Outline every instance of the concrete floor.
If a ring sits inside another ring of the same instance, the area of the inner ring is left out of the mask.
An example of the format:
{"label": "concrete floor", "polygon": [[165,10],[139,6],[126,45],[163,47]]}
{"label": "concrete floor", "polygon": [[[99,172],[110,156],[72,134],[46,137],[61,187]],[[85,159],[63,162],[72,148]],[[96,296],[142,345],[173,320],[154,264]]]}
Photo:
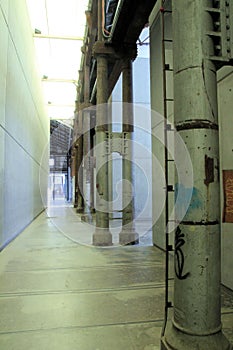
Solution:
{"label": "concrete floor", "polygon": [[[115,246],[111,248],[96,248],[89,246],[85,239],[85,232],[90,232],[90,227],[83,223],[72,208],[55,206],[46,213],[42,213],[31,225],[0,254],[0,350],[54,350],[76,349],[81,350],[146,350],[159,349],[159,341],[163,319],[164,279],[164,253],[152,246],[146,246],[147,237],[143,237],[143,245],[123,247]],[[223,299],[222,317],[224,331],[233,342],[233,302],[232,293],[224,287],[222,291]]]}

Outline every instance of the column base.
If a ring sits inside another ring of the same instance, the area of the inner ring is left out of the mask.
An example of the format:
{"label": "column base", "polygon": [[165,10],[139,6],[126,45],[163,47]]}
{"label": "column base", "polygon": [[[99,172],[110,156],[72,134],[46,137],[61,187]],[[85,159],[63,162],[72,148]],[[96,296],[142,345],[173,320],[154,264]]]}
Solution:
{"label": "column base", "polygon": [[122,245],[135,245],[139,243],[139,237],[138,233],[137,233],[133,230],[129,231],[125,230],[122,230],[119,234],[119,244]]}
{"label": "column base", "polygon": [[81,221],[88,223],[93,223],[93,219],[91,215],[92,214],[83,214],[81,217]]}
{"label": "column base", "polygon": [[96,230],[94,234],[93,235],[92,240],[93,238],[92,242],[94,246],[112,246],[112,234],[108,231],[110,230],[106,229],[96,228]]}
{"label": "column base", "polygon": [[182,332],[177,329],[172,325],[168,324],[164,337],[162,337],[161,342],[161,350],[208,350],[206,349],[215,350],[233,350],[232,346],[224,335],[221,331],[215,334],[204,336],[200,336],[190,335]]}
{"label": "column base", "polygon": [[95,208],[91,206],[87,205],[85,205],[85,213],[90,214],[88,213],[93,214],[97,213],[96,212]]}
{"label": "column base", "polygon": [[78,207],[77,205],[76,209],[76,213],[79,213],[80,214],[84,212],[84,208],[82,207]]}

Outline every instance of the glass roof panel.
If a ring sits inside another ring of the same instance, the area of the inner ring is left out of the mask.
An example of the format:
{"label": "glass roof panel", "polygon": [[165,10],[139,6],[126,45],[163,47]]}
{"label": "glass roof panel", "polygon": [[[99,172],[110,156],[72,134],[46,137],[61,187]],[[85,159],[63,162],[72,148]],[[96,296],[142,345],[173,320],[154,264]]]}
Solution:
{"label": "glass roof panel", "polygon": [[48,110],[50,117],[54,119],[58,116],[65,119],[74,117],[74,105],[76,97],[76,82],[78,78],[78,71],[80,67],[81,55],[81,48],[83,41],[79,39],[84,37],[86,20],[85,11],[87,10],[89,0],[27,0],[28,11],[34,37],[35,46],[39,65],[39,70],[43,84],[46,105],[50,102]]}

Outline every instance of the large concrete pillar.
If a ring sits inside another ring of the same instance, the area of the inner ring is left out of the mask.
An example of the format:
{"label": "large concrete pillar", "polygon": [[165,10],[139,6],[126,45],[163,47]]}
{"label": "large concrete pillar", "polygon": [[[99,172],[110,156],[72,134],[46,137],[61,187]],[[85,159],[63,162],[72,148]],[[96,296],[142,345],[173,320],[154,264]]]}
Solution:
{"label": "large concrete pillar", "polygon": [[77,130],[77,138],[74,143],[75,149],[75,195],[74,208],[76,208],[77,213],[82,213],[84,209],[83,192],[82,184],[83,184],[82,160],[83,158],[83,146],[82,125],[82,115],[80,111],[79,110],[76,116]]}
{"label": "large concrete pillar", "polygon": [[84,93],[83,116],[83,151],[84,159],[83,170],[83,174],[84,198],[85,196],[84,205],[84,214],[81,219],[85,221],[90,221],[91,219],[91,180],[93,180],[91,177],[91,169],[90,165],[91,159],[91,150],[90,127],[90,122],[91,114],[89,106],[91,106],[90,102],[90,67],[85,64],[84,67]]}
{"label": "large concrete pillar", "polygon": [[[109,210],[108,205],[109,201],[108,194],[108,154],[107,150],[108,144],[107,136],[106,132],[108,131],[108,110],[107,106],[108,98],[108,60],[106,55],[101,53],[96,53],[97,63],[97,92],[96,129],[96,229],[93,235],[93,245],[102,246],[112,245],[112,236],[109,230]],[[102,0],[98,0],[98,41],[103,43],[102,22]]]}
{"label": "large concrete pillar", "polygon": [[[94,133],[90,132],[90,150],[91,148],[90,155],[90,193],[90,209],[92,213],[95,213],[95,192],[94,173],[94,139],[93,134]],[[94,116],[90,115],[90,127],[92,127],[92,121],[93,117]]]}
{"label": "large concrete pillar", "polygon": [[[220,270],[221,261],[220,250],[219,167],[219,137],[218,124],[216,71],[215,66],[209,58],[213,51],[212,41],[206,33],[212,30],[212,19],[206,8],[211,7],[212,1],[208,0],[178,0],[173,2],[174,64],[174,114],[175,124],[188,149],[193,165],[193,171],[194,181],[192,189],[186,188],[177,178],[176,190],[182,189],[183,193],[193,191],[190,206],[184,218],[176,217],[178,221],[182,220],[175,233],[175,270],[174,293],[174,312],[172,322],[167,325],[160,349],[215,350],[233,349],[221,331]],[[177,163],[182,160],[182,154],[176,154]],[[190,172],[187,168],[187,177]]]}
{"label": "large concrete pillar", "polygon": [[108,165],[107,142],[107,136],[106,132],[108,129],[108,121],[107,117],[108,111],[107,105],[108,69],[108,62],[106,56],[99,55],[97,58],[97,107],[96,124],[97,122],[96,131],[96,205],[96,230],[93,236],[93,244],[99,246],[112,245],[112,236],[109,231],[109,227],[108,188]]}
{"label": "large concrete pillar", "polygon": [[83,215],[82,217],[83,220],[87,219],[89,220],[90,218],[90,112],[88,109],[88,105],[83,111],[83,125],[84,129],[83,138],[83,153],[84,157],[83,172],[83,184],[84,188],[83,188],[85,200],[84,201],[84,209],[85,219]]}
{"label": "large concrete pillar", "polygon": [[121,245],[133,244],[138,243],[139,237],[135,230],[134,221],[134,208],[133,185],[133,171],[132,167],[133,157],[132,149],[133,141],[132,135],[133,131],[133,124],[134,120],[133,115],[133,94],[132,71],[132,63],[131,59],[126,59],[123,64],[122,70],[122,74],[123,114],[123,141],[125,144],[124,150],[126,151],[122,158],[122,171],[123,187],[122,189],[123,207],[122,230],[119,235],[119,241]]}

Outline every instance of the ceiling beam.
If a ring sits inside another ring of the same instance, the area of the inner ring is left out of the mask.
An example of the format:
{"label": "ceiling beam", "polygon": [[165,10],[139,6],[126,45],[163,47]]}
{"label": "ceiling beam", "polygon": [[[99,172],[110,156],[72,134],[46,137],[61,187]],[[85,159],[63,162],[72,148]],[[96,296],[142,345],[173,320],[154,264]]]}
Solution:
{"label": "ceiling beam", "polygon": [[56,78],[51,78],[43,77],[42,80],[44,82],[53,82],[58,83],[56,82],[63,83],[70,83],[77,84],[77,80],[68,79]]}
{"label": "ceiling beam", "polygon": [[33,34],[33,36],[34,38],[49,39],[67,40],[82,41],[83,41],[84,38],[83,37],[69,36],[63,36],[51,35],[37,34]]}

